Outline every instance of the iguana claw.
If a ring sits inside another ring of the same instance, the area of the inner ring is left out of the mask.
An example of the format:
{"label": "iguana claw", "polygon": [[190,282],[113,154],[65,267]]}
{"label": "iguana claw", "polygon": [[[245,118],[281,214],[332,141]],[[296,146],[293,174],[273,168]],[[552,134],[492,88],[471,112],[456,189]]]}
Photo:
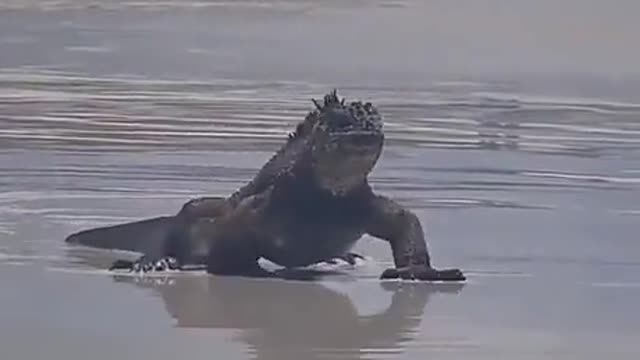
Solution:
{"label": "iguana claw", "polygon": [[392,268],[385,270],[381,276],[381,279],[396,279],[398,278],[411,280],[434,281],[464,281],[466,278],[460,269],[451,269],[439,270],[424,266],[407,266],[409,267],[397,268]]}
{"label": "iguana claw", "polygon": [[154,272],[159,272],[169,270],[179,270],[181,267],[177,259],[170,257],[164,257],[156,260],[143,256],[135,261],[118,260],[112,264],[109,270],[128,270],[131,272],[139,273]]}

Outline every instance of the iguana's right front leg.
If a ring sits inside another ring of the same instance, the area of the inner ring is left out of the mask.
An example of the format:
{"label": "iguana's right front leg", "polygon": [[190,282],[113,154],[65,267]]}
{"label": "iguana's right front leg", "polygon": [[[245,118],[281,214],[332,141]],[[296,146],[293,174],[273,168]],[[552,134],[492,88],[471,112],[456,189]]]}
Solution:
{"label": "iguana's right front leg", "polygon": [[381,278],[396,278],[426,280],[439,280],[448,281],[465,280],[463,273],[458,269],[437,270],[433,268],[421,225],[416,215],[392,200],[382,196],[374,196],[370,204],[370,214],[366,228],[368,234],[386,240],[390,243],[396,268],[388,269],[382,274]]}
{"label": "iguana's right front leg", "polygon": [[118,260],[113,263],[109,269],[110,271],[117,270],[126,270],[137,273],[157,272],[169,270],[179,270],[183,267],[176,258],[170,257],[165,257],[156,259],[143,256],[134,261],[122,260]]}

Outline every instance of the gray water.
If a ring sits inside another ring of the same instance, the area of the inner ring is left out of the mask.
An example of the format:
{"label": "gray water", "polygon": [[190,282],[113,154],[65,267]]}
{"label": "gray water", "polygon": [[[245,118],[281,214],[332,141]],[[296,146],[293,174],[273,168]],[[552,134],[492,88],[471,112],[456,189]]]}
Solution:
{"label": "gray water", "polygon": [[[534,1],[241,1],[9,0],[0,4],[0,349],[2,359],[218,359],[429,359],[635,359],[640,353],[640,281],[640,66],[636,2]],[[368,257],[356,266],[336,265],[333,273],[314,283],[215,277],[200,273],[118,277],[103,270],[113,259],[129,255],[70,247],[63,243],[64,236],[82,229],[176,212],[187,199],[205,195],[227,195],[249,179],[311,108],[310,97],[318,98],[335,86],[343,96],[375,102],[385,117],[386,149],[370,179],[376,191],[391,196],[415,211],[423,222],[436,266],[464,268],[470,279],[463,285],[381,282],[376,277],[392,263],[388,244],[365,236],[356,249]]]}

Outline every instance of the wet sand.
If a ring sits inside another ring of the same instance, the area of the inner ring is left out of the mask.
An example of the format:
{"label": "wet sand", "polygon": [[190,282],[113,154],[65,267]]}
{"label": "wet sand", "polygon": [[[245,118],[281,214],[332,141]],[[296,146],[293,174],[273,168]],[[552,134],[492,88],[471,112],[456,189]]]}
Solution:
{"label": "wet sand", "polygon": [[[639,7],[632,2],[610,6],[603,2],[529,3],[481,1],[462,7],[444,2],[195,2],[68,1],[9,1],[0,6],[0,298],[0,350],[6,359],[218,358],[231,359],[414,359],[431,357],[449,359],[636,359],[640,351],[639,281],[640,227],[640,53],[631,45],[639,29],[634,16]],[[365,236],[356,249],[368,258],[357,266],[337,265],[315,282],[221,278],[200,273],[127,276],[110,274],[103,269],[122,254],[66,246],[64,236],[81,229],[173,213],[192,196],[229,194],[252,176],[311,107],[310,97],[319,97],[335,86],[346,96],[374,101],[386,117],[387,146],[370,180],[376,191],[390,195],[415,210],[425,226],[435,265],[462,267],[470,277],[464,285],[382,282],[377,277],[392,262],[387,244]]]}

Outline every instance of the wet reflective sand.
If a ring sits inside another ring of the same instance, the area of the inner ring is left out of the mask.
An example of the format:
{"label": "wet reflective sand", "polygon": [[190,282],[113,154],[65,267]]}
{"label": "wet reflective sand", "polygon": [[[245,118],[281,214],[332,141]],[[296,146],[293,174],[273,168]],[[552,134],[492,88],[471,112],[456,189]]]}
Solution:
{"label": "wet reflective sand", "polygon": [[[519,359],[636,359],[640,351],[640,316],[635,306],[640,302],[640,241],[640,85],[636,66],[640,56],[631,44],[637,33],[634,2],[612,7],[602,2],[575,2],[574,7],[542,1],[527,5],[484,1],[462,7],[443,2],[344,2],[49,1],[14,1],[0,4],[0,283],[0,348],[7,359],[217,358],[234,359],[368,359],[372,358]],[[375,188],[414,209],[425,226],[436,266],[461,266],[470,276],[465,285],[380,282],[377,275],[392,262],[387,244],[367,236],[356,249],[368,257],[362,264],[329,266],[316,281],[281,281],[215,277],[197,273],[137,277],[110,274],[103,269],[120,254],[65,246],[63,238],[76,230],[176,212],[189,197],[229,194],[252,176],[311,107],[310,97],[319,97],[335,86],[346,96],[374,101],[386,117],[387,147],[370,180]]]}

